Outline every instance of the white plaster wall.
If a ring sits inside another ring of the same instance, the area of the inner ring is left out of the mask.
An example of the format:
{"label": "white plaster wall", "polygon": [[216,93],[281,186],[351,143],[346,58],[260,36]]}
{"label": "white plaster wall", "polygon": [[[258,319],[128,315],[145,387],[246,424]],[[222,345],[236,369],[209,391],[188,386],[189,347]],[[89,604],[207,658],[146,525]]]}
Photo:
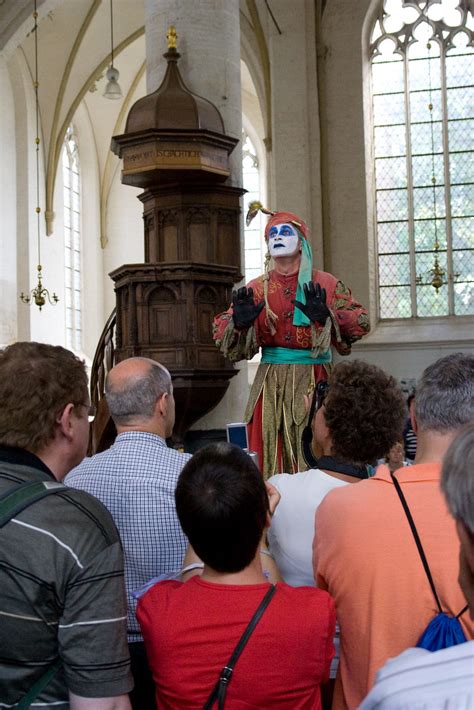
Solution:
{"label": "white plaster wall", "polygon": [[108,200],[107,225],[108,242],[103,252],[103,262],[104,266],[103,279],[105,318],[107,319],[115,306],[115,295],[113,287],[113,282],[108,275],[113,270],[125,264],[144,263],[144,235],[142,213],[142,204],[136,197],[142,190],[120,183],[120,170],[121,166],[117,163]]}
{"label": "white plaster wall", "polygon": [[16,183],[14,178],[16,170],[15,133],[15,121],[14,100],[9,73],[5,60],[0,56],[0,213],[2,217],[0,221],[0,347],[16,340],[17,332],[17,272],[16,251],[14,247],[17,227],[16,208]]}

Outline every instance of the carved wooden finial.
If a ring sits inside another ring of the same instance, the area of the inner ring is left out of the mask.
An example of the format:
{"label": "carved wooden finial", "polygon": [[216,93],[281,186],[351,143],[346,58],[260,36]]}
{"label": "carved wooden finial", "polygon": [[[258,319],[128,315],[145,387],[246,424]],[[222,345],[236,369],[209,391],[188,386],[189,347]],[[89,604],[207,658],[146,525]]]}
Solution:
{"label": "carved wooden finial", "polygon": [[176,49],[177,47],[177,35],[176,28],[172,25],[168,27],[167,37],[168,45],[168,49]]}

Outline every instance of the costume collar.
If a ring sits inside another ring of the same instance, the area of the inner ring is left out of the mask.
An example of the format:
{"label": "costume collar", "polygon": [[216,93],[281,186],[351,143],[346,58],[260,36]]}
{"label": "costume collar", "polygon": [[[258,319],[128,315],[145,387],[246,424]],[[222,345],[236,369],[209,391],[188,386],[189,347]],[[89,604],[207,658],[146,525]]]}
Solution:
{"label": "costume collar", "polygon": [[[402,483],[406,482],[429,481],[436,481],[440,479],[441,473],[441,462],[427,462],[429,463],[418,464],[402,467],[395,472],[397,479]],[[378,466],[374,479],[381,480],[392,483],[390,472],[388,466],[382,464]]]}
{"label": "costume collar", "polygon": [[16,465],[32,467],[41,471],[56,481],[56,479],[51,471],[41,459],[34,454],[24,449],[20,448],[0,445],[0,466],[2,461]]}

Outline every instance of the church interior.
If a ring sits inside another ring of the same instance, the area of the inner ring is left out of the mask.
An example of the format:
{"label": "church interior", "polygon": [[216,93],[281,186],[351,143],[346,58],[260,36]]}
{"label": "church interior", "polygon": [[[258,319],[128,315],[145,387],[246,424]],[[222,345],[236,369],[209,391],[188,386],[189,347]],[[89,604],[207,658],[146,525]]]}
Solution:
{"label": "church interior", "polygon": [[[265,259],[264,214],[245,226],[247,207],[254,199],[273,210],[290,210],[306,220],[315,266],[340,278],[369,312],[371,332],[354,345],[350,356],[381,366],[400,381],[407,395],[426,366],[449,352],[474,352],[474,8],[472,0],[211,0],[39,0],[34,0],[0,0],[0,284],[0,346],[27,339],[65,346],[85,359],[100,397],[101,379],[122,347],[122,355],[145,354],[160,360],[182,384],[181,408],[194,412],[182,430],[219,431],[229,422],[241,421],[259,356],[230,366],[212,344],[212,316],[226,308],[232,289],[262,274]],[[132,119],[143,99],[159,89],[171,64],[198,107],[197,122],[183,130],[211,156],[207,165],[202,161],[177,198],[171,182],[161,180],[167,157],[192,161],[199,151],[176,152],[179,109],[169,88],[166,103],[148,102],[158,119],[153,170],[144,178],[145,163],[128,146],[147,145],[144,108],[137,128]],[[221,214],[214,253],[206,215]],[[193,207],[192,230],[186,198],[191,185],[203,208]],[[216,116],[222,118],[222,131],[211,124]],[[184,295],[197,285],[200,298]],[[132,290],[139,319],[133,320]],[[182,246],[189,232],[189,252]]]}

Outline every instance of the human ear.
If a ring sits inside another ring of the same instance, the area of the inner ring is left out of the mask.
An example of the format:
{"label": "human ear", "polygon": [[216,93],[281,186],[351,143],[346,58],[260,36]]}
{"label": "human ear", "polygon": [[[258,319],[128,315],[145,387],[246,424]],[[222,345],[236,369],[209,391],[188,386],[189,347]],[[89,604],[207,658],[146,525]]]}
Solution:
{"label": "human ear", "polygon": [[66,438],[70,440],[73,434],[73,427],[72,418],[73,414],[74,404],[68,403],[63,410],[59,413],[57,417],[56,422],[61,432]]}

